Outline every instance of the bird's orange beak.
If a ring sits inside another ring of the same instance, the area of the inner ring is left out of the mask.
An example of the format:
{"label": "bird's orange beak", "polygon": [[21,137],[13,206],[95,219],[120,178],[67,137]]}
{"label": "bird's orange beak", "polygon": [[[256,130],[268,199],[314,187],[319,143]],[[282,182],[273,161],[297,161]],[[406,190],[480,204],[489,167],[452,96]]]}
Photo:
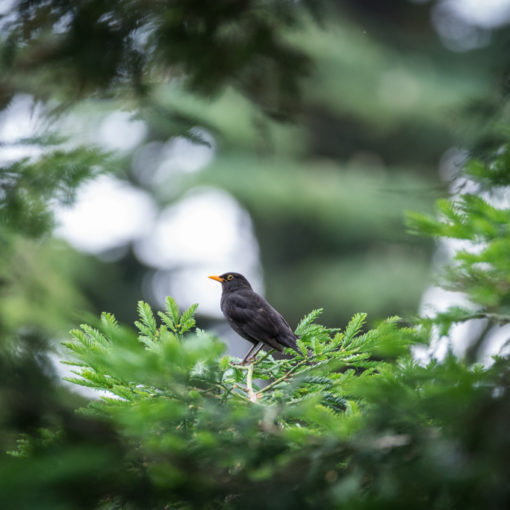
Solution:
{"label": "bird's orange beak", "polygon": [[223,282],[224,280],[225,279],[218,276],[208,276],[208,278],[215,280],[219,282]]}

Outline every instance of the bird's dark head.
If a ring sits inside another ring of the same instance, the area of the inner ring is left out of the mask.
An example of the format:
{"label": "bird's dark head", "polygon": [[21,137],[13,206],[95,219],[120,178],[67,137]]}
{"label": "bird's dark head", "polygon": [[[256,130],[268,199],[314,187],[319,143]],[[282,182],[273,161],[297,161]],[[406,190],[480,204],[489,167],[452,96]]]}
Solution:
{"label": "bird's dark head", "polygon": [[251,286],[247,279],[242,275],[238,273],[234,272],[229,272],[223,274],[219,276],[208,276],[212,279],[218,281],[222,284],[222,288],[223,292],[228,292],[235,291],[241,289],[251,289]]}

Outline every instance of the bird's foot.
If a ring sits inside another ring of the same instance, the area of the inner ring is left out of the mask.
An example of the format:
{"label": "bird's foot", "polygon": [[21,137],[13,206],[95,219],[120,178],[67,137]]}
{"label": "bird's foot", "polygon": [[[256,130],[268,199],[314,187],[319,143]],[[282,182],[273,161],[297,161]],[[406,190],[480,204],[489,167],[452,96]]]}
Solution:
{"label": "bird's foot", "polygon": [[229,364],[231,366],[235,368],[247,369],[249,367],[245,364],[247,363],[246,360],[241,360],[243,361],[237,362],[230,361]]}

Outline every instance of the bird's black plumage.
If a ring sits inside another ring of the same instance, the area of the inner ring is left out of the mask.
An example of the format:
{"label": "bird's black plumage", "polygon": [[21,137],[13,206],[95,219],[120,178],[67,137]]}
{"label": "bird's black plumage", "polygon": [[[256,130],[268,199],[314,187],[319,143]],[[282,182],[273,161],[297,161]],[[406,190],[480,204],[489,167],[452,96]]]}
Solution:
{"label": "bird's black plumage", "polygon": [[222,286],[221,309],[233,330],[237,332],[240,336],[254,344],[243,360],[244,363],[255,348],[256,352],[252,354],[253,358],[264,344],[280,351],[286,346],[299,352],[297,347],[296,336],[287,322],[279,312],[275,309],[262,297],[254,291],[246,278],[239,273],[231,272],[217,276],[209,277],[221,282]]}

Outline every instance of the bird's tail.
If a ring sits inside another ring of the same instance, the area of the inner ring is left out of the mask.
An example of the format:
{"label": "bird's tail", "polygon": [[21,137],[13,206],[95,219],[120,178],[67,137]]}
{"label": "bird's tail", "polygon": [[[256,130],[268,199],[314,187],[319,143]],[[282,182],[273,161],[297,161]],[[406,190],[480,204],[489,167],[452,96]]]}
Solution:
{"label": "bird's tail", "polygon": [[294,335],[290,335],[286,336],[283,343],[285,347],[287,347],[291,348],[299,354],[302,354],[297,344],[297,339],[298,337]]}

